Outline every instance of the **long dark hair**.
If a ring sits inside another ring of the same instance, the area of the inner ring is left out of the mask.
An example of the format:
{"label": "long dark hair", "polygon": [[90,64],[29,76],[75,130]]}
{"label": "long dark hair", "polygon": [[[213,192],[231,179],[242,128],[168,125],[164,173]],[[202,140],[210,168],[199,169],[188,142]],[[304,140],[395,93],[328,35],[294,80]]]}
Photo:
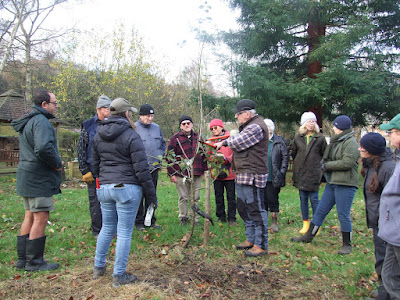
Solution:
{"label": "long dark hair", "polygon": [[[375,193],[379,187],[380,183],[379,182],[378,175],[377,173],[381,164],[381,160],[380,162],[379,157],[375,155],[368,159],[372,160],[373,164],[374,172],[371,179],[370,184],[368,188],[371,193]],[[365,178],[366,170],[365,172],[364,165],[362,165],[361,172],[360,170],[361,175]]]}

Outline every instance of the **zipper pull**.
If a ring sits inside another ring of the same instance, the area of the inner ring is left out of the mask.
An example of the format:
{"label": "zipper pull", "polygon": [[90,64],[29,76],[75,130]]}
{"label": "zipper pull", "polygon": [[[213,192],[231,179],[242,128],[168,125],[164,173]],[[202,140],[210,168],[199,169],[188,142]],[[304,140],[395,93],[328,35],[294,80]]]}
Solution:
{"label": "zipper pull", "polygon": [[389,220],[389,210],[387,210],[386,220]]}

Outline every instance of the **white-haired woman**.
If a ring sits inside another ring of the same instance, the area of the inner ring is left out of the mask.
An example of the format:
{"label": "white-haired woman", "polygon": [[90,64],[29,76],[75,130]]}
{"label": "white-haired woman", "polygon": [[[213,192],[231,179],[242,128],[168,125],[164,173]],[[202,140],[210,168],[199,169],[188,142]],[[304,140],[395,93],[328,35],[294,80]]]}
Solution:
{"label": "white-haired woman", "polygon": [[295,137],[291,147],[291,155],[293,159],[293,185],[299,189],[300,203],[303,223],[303,227],[299,232],[304,235],[308,230],[310,224],[308,199],[310,199],[312,210],[314,214],[318,205],[319,199],[319,188],[322,175],[320,167],[321,162],[325,149],[327,145],[325,137],[320,133],[320,129],[317,123],[317,118],[313,112],[305,112],[301,117],[301,125],[298,132]]}
{"label": "white-haired woman", "polygon": [[278,232],[279,197],[280,189],[285,186],[287,167],[288,169],[289,157],[287,147],[282,138],[274,133],[275,129],[275,123],[270,119],[265,119],[264,121],[269,130],[268,160],[268,168],[269,172],[264,194],[264,201],[265,209],[271,212],[271,228],[273,232]]}

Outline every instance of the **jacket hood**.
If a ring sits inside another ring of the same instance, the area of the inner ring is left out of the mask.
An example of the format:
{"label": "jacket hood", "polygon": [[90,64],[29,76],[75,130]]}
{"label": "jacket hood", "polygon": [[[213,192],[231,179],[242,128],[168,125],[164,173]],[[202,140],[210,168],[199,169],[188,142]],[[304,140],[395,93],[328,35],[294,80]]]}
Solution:
{"label": "jacket hood", "polygon": [[97,131],[99,135],[100,138],[106,141],[112,141],[119,137],[122,133],[130,128],[132,128],[129,122],[126,118],[119,116],[110,116],[109,118],[100,122]]}
{"label": "jacket hood", "polygon": [[386,147],[385,151],[384,153],[380,155],[380,158],[379,156],[380,161],[386,161],[393,160],[394,154],[393,156],[393,152],[391,148]]}
{"label": "jacket hood", "polygon": [[35,106],[33,106],[33,110],[28,114],[20,119],[14,120],[11,123],[13,127],[16,132],[22,132],[28,121],[33,117],[37,115],[42,114],[49,119],[55,118],[55,116],[51,114],[41,107]]}

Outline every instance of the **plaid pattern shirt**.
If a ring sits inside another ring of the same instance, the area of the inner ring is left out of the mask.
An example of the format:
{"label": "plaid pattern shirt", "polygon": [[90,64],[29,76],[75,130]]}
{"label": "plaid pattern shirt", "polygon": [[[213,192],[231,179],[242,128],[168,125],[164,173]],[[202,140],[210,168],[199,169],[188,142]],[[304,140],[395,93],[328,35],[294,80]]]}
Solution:
{"label": "plaid pattern shirt", "polygon": [[[196,150],[198,139],[198,134],[193,131],[189,137],[181,131],[171,137],[168,144],[167,151],[173,150],[176,156],[176,161],[178,162],[184,159],[188,158],[189,159],[193,158]],[[204,174],[204,171],[208,169],[207,166],[206,157],[202,154],[200,149],[195,158],[193,162],[193,170],[195,176],[202,175]],[[177,163],[172,166],[168,167],[167,170],[169,176],[174,176],[172,175],[183,177],[181,175],[188,176],[188,172],[186,169],[183,173],[178,163]],[[169,160],[168,163],[172,163]]]}
{"label": "plaid pattern shirt", "polygon": [[[228,147],[235,151],[240,152],[245,150],[253,146],[258,143],[263,139],[264,135],[262,128],[256,124],[251,124],[243,129],[238,135],[232,136],[226,140]],[[246,185],[254,185],[259,188],[264,188],[267,182],[268,174],[239,173],[236,176],[236,183]]]}

